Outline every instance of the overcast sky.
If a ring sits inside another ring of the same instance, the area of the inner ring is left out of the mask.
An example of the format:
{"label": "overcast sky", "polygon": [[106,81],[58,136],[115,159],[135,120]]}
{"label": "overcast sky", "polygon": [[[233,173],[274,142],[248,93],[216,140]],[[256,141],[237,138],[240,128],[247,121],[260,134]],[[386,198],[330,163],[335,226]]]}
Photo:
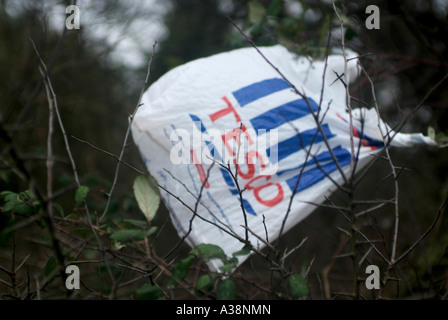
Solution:
{"label": "overcast sky", "polygon": [[[109,1],[110,3],[117,2],[123,4],[122,14],[109,16],[102,14],[102,8],[105,2],[96,0],[77,0],[77,5],[80,11],[80,16],[81,28],[88,36],[99,40],[104,39],[108,45],[113,47],[111,58],[116,63],[123,64],[130,68],[142,66],[147,63],[152,47],[155,40],[160,41],[166,35],[167,31],[163,23],[163,18],[165,14],[169,9],[169,1],[145,0],[131,0],[133,1],[119,0]],[[69,16],[65,11],[66,7],[59,4],[57,0],[34,1],[26,0],[15,0],[13,1],[8,1],[6,9],[9,14],[14,15],[20,12],[25,8],[31,6],[40,6],[45,13],[47,22],[51,28],[58,31],[62,31],[65,26],[65,20]]]}
{"label": "overcast sky", "polygon": [[[81,28],[88,36],[98,40],[103,39],[113,48],[111,56],[113,62],[125,65],[129,68],[140,67],[146,63],[153,44],[155,40],[160,41],[166,36],[167,30],[163,23],[164,16],[170,8],[170,1],[150,0],[107,0],[76,0],[77,5],[80,9]],[[62,31],[65,25],[65,21],[68,16],[65,11],[65,6],[58,4],[58,0],[44,0],[40,1],[22,0],[7,1],[6,10],[13,15],[19,12],[28,6],[40,6],[46,14],[47,20],[51,28]],[[438,19],[445,18],[448,14],[448,0],[413,0],[413,4],[421,11],[432,10]],[[105,3],[118,3],[122,5],[122,14],[109,16],[103,14],[102,9]],[[285,0],[286,11],[293,16],[300,15],[303,9],[299,2],[290,0]],[[311,10],[305,18],[312,19],[317,13]],[[223,9],[225,4],[231,5],[231,0],[221,0]]]}

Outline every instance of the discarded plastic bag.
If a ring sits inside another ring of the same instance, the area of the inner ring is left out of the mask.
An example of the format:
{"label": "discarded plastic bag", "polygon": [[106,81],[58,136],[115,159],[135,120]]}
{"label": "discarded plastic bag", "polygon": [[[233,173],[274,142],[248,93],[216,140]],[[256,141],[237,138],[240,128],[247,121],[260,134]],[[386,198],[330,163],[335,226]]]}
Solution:
{"label": "discarded plastic bag", "polygon": [[[248,244],[255,248],[263,248],[266,241],[272,241],[305,218],[334,191],[348,179],[356,161],[356,171],[362,169],[384,146],[383,135],[394,135],[391,146],[411,146],[415,144],[436,144],[421,134],[394,133],[378,116],[374,109],[357,109],[352,112],[352,127],[346,108],[346,89],[336,76],[344,74],[344,58],[340,55],[329,55],[324,79],[325,62],[297,56],[278,46],[259,48],[265,57],[283,74],[281,75],[253,48],[240,49],[193,61],[170,71],[151,86],[145,94],[132,125],[133,137],[149,171],[161,187],[161,195],[171,214],[172,221],[179,234],[193,247],[206,242],[220,246],[229,258]],[[352,81],[356,77],[356,58],[348,61],[347,73]],[[222,262],[216,260],[209,263],[211,269],[218,270]],[[293,91],[288,81],[304,95],[299,95]],[[247,255],[237,255],[240,264],[246,259]]]}

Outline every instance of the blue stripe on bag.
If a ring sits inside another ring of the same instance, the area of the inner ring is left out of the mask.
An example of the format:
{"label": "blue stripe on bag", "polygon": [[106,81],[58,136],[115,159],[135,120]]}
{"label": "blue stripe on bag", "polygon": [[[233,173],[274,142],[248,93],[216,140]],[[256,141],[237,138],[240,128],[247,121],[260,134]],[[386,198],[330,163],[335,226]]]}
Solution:
{"label": "blue stripe on bag", "polygon": [[255,215],[253,216],[257,216],[257,215],[253,208],[250,204],[246,199],[242,199],[245,211],[250,214]]}
{"label": "blue stripe on bag", "polygon": [[[277,148],[278,155],[277,160],[278,162],[290,155],[295,153],[312,143],[317,143],[321,142],[325,139],[322,134],[317,127],[305,131],[279,143],[278,145],[267,149],[267,154],[271,157],[271,149]],[[328,124],[321,125],[321,127],[324,134],[327,140],[328,140],[336,136],[330,130]],[[275,157],[272,158],[275,159]]]}
{"label": "blue stripe on bag", "polygon": [[[331,161],[333,161],[333,157],[329,151],[325,151],[320,153],[315,157],[313,158],[309,157],[309,159],[306,164],[308,167],[317,163],[322,164],[320,163],[325,163]],[[332,151],[336,159],[343,159],[350,156],[350,153],[345,149],[343,149],[340,145],[332,149]],[[280,176],[288,172],[294,171],[298,171],[300,168],[301,170],[304,165],[303,163],[299,166],[276,172],[279,177]]]}
{"label": "blue stripe on bag", "polygon": [[[223,168],[219,168],[222,175],[226,184],[230,187],[229,190],[233,195],[238,194],[234,181],[229,172]],[[196,125],[196,126],[202,133],[206,133],[207,135],[207,131],[201,119],[195,115],[191,114],[190,113],[190,118],[193,120]],[[219,151],[215,153],[215,147],[213,143],[209,141],[205,143],[207,144],[206,145],[209,149],[211,154],[217,162],[222,162],[222,159],[219,153]]]}
{"label": "blue stripe on bag", "polygon": [[[322,180],[329,174],[337,170],[337,165],[332,161],[328,163],[323,165],[319,164],[319,166],[304,172],[302,174],[299,181],[296,192],[297,193],[306,189],[310,187],[318,182]],[[333,151],[338,162],[341,167],[346,165],[350,163],[351,159],[351,155],[349,151],[341,148],[336,150],[336,147]],[[300,174],[299,174],[291,178],[286,181],[291,191],[293,192]],[[329,155],[331,160],[332,158],[328,151],[323,153],[321,159],[328,158]]]}
{"label": "blue stripe on bag", "polygon": [[258,82],[242,88],[232,93],[240,105],[242,107],[256,100],[276,92],[289,88],[291,88],[289,84],[282,79],[278,78],[273,78]]}
{"label": "blue stripe on bag", "polygon": [[304,99],[295,100],[282,105],[272,109],[256,117],[251,119],[250,121],[254,129],[258,133],[258,129],[264,129],[269,130],[280,126],[285,123],[289,121],[293,121],[297,119],[305,116],[311,113],[310,106],[314,112],[317,112],[318,106],[316,102],[312,99],[308,98],[309,105]]}

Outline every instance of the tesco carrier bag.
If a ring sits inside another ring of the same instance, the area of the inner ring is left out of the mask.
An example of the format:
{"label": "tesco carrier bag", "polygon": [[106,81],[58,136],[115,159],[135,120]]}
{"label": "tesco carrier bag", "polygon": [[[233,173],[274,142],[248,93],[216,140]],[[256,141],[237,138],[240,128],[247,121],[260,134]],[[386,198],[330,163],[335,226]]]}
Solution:
{"label": "tesco carrier bag", "polygon": [[[259,249],[304,219],[340,185],[374,159],[373,155],[381,151],[389,141],[383,137],[392,137],[391,146],[407,147],[418,144],[435,145],[434,141],[420,134],[405,134],[394,132],[379,118],[375,109],[353,109],[351,120],[347,110],[345,85],[337,78],[347,70],[347,79],[354,80],[357,74],[357,59],[349,59],[346,67],[343,55],[330,55],[326,61],[315,61],[290,53],[284,46],[260,47],[262,55],[253,48],[240,49],[189,62],[172,70],[163,76],[147,90],[132,124],[133,137],[149,171],[159,184],[162,198],[171,215],[172,221],[179,235],[193,247],[203,243],[219,245],[229,257],[248,245]],[[221,263],[215,259],[208,265],[216,271]],[[248,255],[238,255],[240,264]]]}

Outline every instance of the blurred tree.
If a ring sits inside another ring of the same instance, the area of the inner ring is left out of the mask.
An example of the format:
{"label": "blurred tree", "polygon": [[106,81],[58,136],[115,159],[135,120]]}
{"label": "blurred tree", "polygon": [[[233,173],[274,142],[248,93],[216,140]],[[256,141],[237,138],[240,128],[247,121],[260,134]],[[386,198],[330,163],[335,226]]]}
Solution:
{"label": "blurred tree", "polygon": [[160,42],[160,46],[157,52],[156,59],[154,65],[154,79],[156,79],[172,68],[192,60],[214,54],[234,48],[230,40],[230,35],[234,30],[227,17],[234,19],[241,19],[247,12],[247,4],[248,0],[237,1],[227,0],[170,0],[171,9],[165,17],[165,23],[169,31],[167,37]]}
{"label": "blurred tree", "polygon": [[[273,0],[267,3],[262,1],[251,1],[248,6],[249,11],[242,29],[259,45],[281,43],[292,51],[318,58],[323,58],[329,33],[331,32],[330,49],[340,50],[342,36],[345,41],[345,46],[359,53],[361,62],[374,82],[378,105],[383,119],[393,127],[409,117],[401,131],[408,132],[422,132],[426,135],[430,126],[435,127],[437,132],[447,133],[448,79],[433,90],[448,73],[448,41],[446,35],[448,31],[448,3],[444,1],[420,1],[416,0],[400,1],[334,1],[344,25],[343,33],[331,1],[286,0],[282,1]],[[431,150],[418,148],[404,151],[392,150],[396,167],[411,169],[412,173],[400,175],[399,181],[401,218],[400,231],[400,247],[405,248],[413,243],[431,222],[448,192],[447,164],[448,154],[447,149]],[[439,231],[433,233],[420,255],[416,254],[408,262],[405,273],[400,274],[405,284],[397,287],[407,295],[417,293],[437,296],[444,286],[448,268],[446,253],[447,239],[442,231],[448,222],[444,216],[436,227]],[[336,218],[323,208],[318,211],[291,231],[284,239],[290,246],[301,236],[313,237],[311,248],[295,259],[299,263],[316,258],[315,265],[317,270],[324,270],[335,263],[324,258],[333,254],[330,250],[334,250],[339,254],[340,232],[331,229],[336,225],[344,225],[344,221]],[[363,199],[393,198],[392,186],[374,180],[374,176],[369,176],[356,188],[356,196]],[[370,83],[365,76],[361,76],[360,81],[351,87],[352,95],[363,102],[359,106],[373,106]],[[386,244],[391,234],[390,208],[376,211],[375,221],[383,221],[384,227],[378,222],[372,228],[377,230]],[[368,5],[377,5],[380,10],[380,29],[368,30],[365,25],[367,15],[365,10]],[[340,260],[336,263],[337,277],[347,280],[350,267]],[[390,176],[390,168],[379,163],[373,168],[376,177]],[[336,284],[338,288],[344,288],[344,280]],[[321,252],[321,263],[316,256],[316,252]],[[320,280],[315,285],[317,290],[322,284]],[[344,196],[336,194],[334,198],[338,200]],[[412,114],[417,105],[419,110]],[[372,191],[372,185],[378,186]]]}
{"label": "blurred tree", "polygon": [[[152,69],[151,82],[172,68],[197,58],[248,45],[246,41],[225,17],[231,17],[258,46],[280,43],[299,54],[322,58],[325,54],[329,30],[332,35],[331,47],[338,48],[341,37],[345,37],[347,46],[360,53],[362,62],[374,82],[382,116],[391,125],[399,124],[448,72],[448,6],[446,1],[405,0],[337,1],[336,6],[344,20],[345,29],[342,33],[330,0],[289,0],[184,0],[127,2],[123,0],[89,2],[90,19],[82,20],[81,30],[64,30],[64,13],[56,28],[48,19],[50,9],[64,8],[73,1],[34,1],[0,0],[0,43],[0,60],[7,63],[0,64],[0,126],[12,140],[19,155],[43,189],[45,185],[46,140],[48,132],[48,102],[38,69],[39,62],[28,38],[33,39],[49,70],[61,113],[83,183],[91,187],[88,199],[95,211],[101,211],[116,165],[115,159],[71,137],[72,135],[107,151],[118,154],[128,124],[127,117],[134,107],[145,73],[145,66],[135,46],[128,50],[138,62],[131,67],[114,54],[122,39],[137,37],[137,32],[155,21],[164,21],[165,30],[157,35],[161,39]],[[400,175],[400,207],[403,212],[400,228],[400,249],[406,248],[419,237],[432,220],[448,190],[447,168],[448,150],[414,150],[393,152],[397,168],[406,167],[412,169],[412,174],[405,171]],[[448,223],[445,213],[430,236],[401,270],[407,285],[398,295],[407,296],[425,292],[446,297],[446,282],[448,266],[446,228]],[[340,231],[334,227],[344,223],[320,209],[320,214],[313,215],[286,235],[285,240],[289,247],[296,246],[298,238],[309,236],[310,246],[290,258],[295,268],[317,257],[312,270],[317,274],[333,263],[331,258],[341,242]],[[430,125],[447,134],[447,82],[433,92],[403,130],[425,132]],[[373,168],[376,174],[366,177],[356,190],[360,199],[389,198],[393,189],[379,178],[390,177],[390,168],[382,162]],[[22,191],[30,187],[10,170],[16,165],[8,154],[9,147],[7,139],[0,139],[0,190]],[[74,189],[71,168],[68,162],[59,128],[55,125],[55,188],[63,192],[67,186]],[[136,207],[129,195],[134,175],[120,175],[119,190],[110,212],[131,214]],[[381,244],[391,235],[391,206],[385,206],[374,215],[373,235],[385,235]],[[377,4],[381,15],[380,30],[365,29],[366,5]],[[341,280],[331,279],[335,287],[350,291],[349,268],[343,262],[335,264],[334,270]],[[365,78],[352,88],[353,94],[371,105],[370,86]],[[143,170],[136,148],[126,148],[127,161]],[[255,257],[252,261],[266,279],[272,275],[270,267]],[[11,246],[0,249],[0,265],[9,263]],[[320,277],[312,282],[311,297],[320,297]],[[149,58],[152,42],[146,38],[139,49]],[[73,194],[68,194],[60,203],[70,211],[73,207]],[[159,241],[171,248],[174,231],[159,233],[169,241]],[[35,255],[27,263],[42,268],[41,256]],[[0,231],[7,222],[6,215],[0,214]],[[143,21],[137,28],[126,28],[136,20]],[[111,32],[112,26],[123,26],[122,32]],[[242,267],[254,274],[250,262]],[[42,249],[37,235],[33,246]],[[1,245],[11,241],[1,235]],[[97,267],[104,273],[104,264]]]}
{"label": "blurred tree", "polygon": [[[65,30],[65,11],[61,11],[60,25],[54,26],[54,21],[49,21],[49,8],[38,2],[26,2],[19,4],[12,1],[3,1],[0,14],[0,35],[2,43],[9,44],[0,48],[0,59],[10,62],[0,65],[0,102],[0,120],[4,128],[8,131],[31,170],[39,176],[45,166],[45,141],[47,134],[48,102],[38,69],[39,62],[29,39],[34,41],[43,59],[47,64],[57,98],[62,117],[81,177],[97,177],[89,181],[102,184],[97,188],[106,190],[105,182],[113,177],[115,160],[70,137],[72,136],[84,140],[104,150],[116,153],[120,151],[124,133],[127,127],[127,118],[134,108],[145,75],[140,72],[127,70],[123,64],[117,64],[110,58],[117,41],[111,45],[104,39],[93,37],[90,29],[96,27],[83,20],[80,30]],[[97,10],[107,17],[119,17],[122,24],[134,17],[134,12],[123,10],[127,5],[122,1],[110,1],[101,5],[97,3],[92,10]],[[67,177],[71,176],[60,131],[56,125],[55,152],[60,165],[56,166],[57,174],[57,182],[68,183]],[[61,5],[65,8],[66,1],[53,1],[55,6]],[[135,158],[139,156],[132,150]]]}

